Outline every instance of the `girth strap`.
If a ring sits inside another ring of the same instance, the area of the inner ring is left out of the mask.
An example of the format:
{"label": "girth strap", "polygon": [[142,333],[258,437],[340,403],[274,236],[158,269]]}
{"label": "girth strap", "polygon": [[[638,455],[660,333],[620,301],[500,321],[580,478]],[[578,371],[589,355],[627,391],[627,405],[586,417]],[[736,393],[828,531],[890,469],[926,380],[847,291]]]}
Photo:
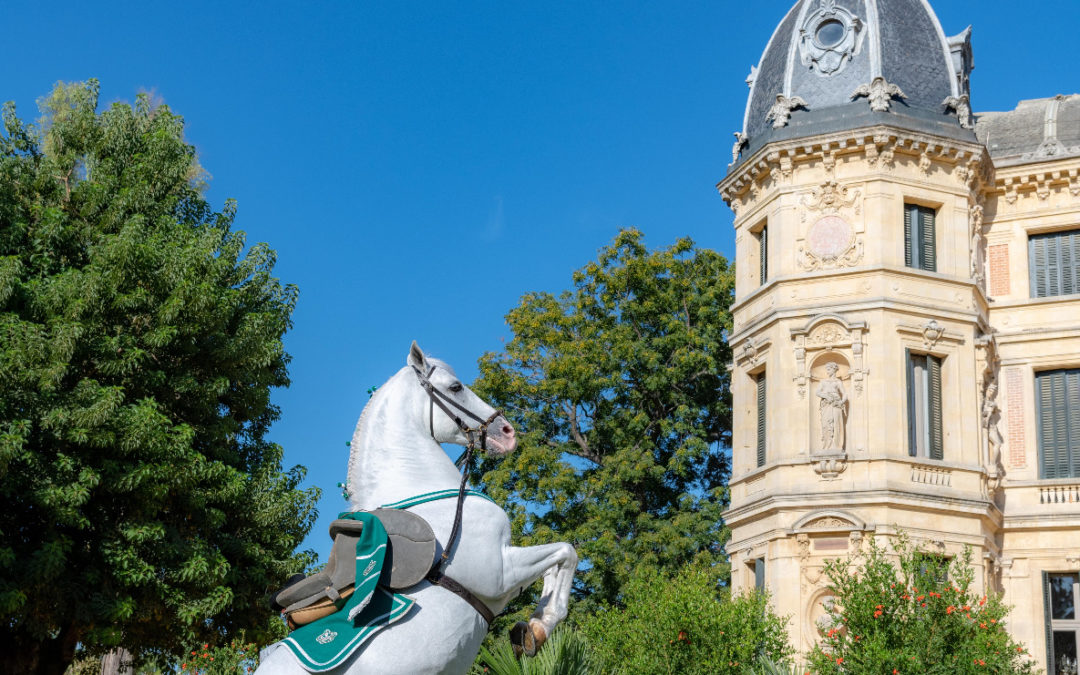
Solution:
{"label": "girth strap", "polygon": [[450,577],[443,574],[436,569],[431,572],[427,578],[430,583],[445,589],[457,595],[471,605],[484,619],[490,628],[495,618],[494,614],[485,604],[458,582]]}

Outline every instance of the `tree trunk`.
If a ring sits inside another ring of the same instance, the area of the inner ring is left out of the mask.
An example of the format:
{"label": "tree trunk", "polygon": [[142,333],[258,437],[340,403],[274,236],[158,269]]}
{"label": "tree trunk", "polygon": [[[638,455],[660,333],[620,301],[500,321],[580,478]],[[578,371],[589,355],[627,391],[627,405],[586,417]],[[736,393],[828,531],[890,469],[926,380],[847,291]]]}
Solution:
{"label": "tree trunk", "polygon": [[17,631],[0,632],[0,672],[11,673],[46,675],[63,675],[73,660],[80,633],[74,626],[69,624],[61,629],[55,638],[41,640]]}
{"label": "tree trunk", "polygon": [[100,675],[119,675],[132,672],[128,665],[131,660],[131,654],[126,649],[118,648],[104,655],[101,661],[101,671]]}

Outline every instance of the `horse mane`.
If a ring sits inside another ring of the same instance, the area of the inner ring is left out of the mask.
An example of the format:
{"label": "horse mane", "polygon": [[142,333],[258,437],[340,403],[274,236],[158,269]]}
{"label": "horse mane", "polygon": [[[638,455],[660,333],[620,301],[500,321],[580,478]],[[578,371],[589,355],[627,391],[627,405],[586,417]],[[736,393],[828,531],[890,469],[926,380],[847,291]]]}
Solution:
{"label": "horse mane", "polygon": [[[376,401],[380,401],[385,394],[387,384],[401,373],[403,369],[397,372],[382,385],[375,390],[362,410],[350,442],[350,453],[347,468],[345,490],[351,503],[355,503],[354,496],[351,490],[352,479],[356,472],[360,471],[359,464],[361,460],[360,443],[362,431],[366,429],[366,425],[371,410],[375,408]],[[455,374],[454,369],[442,360],[428,356],[427,361],[432,365],[437,366]]]}

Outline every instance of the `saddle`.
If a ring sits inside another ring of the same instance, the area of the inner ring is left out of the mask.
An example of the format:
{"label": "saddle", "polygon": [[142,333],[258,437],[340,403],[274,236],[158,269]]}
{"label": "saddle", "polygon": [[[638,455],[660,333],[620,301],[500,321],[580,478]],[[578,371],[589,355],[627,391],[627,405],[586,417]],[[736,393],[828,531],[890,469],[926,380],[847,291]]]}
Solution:
{"label": "saddle", "polygon": [[[354,591],[356,568],[356,546],[364,523],[354,520],[337,518],[328,529],[333,542],[329,559],[324,569],[310,576],[295,575],[286,586],[271,597],[270,605],[274,610],[283,612],[291,630],[337,612]],[[379,584],[392,590],[404,589],[415,585],[424,579],[433,567],[436,548],[436,538],[430,525],[418,515],[402,510],[380,508],[371,512],[386,529],[388,537],[387,548]]]}

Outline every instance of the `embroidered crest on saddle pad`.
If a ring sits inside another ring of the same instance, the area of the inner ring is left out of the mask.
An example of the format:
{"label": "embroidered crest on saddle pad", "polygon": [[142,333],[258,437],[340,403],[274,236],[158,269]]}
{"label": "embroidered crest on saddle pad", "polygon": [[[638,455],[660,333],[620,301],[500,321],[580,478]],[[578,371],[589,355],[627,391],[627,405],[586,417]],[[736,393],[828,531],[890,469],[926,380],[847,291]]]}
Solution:
{"label": "embroidered crest on saddle pad", "polygon": [[[276,595],[274,602],[287,605],[284,611],[292,632],[283,642],[308,672],[323,672],[339,665],[376,633],[406,615],[416,602],[412,598],[386,590],[411,587],[423,580],[432,566],[435,555],[435,539],[430,527],[421,517],[403,510],[424,503],[458,496],[459,490],[443,490],[392,503],[372,512],[345,512],[331,524],[330,531],[335,543],[325,570],[285,588]],[[465,495],[491,500],[486,494],[466,489]]]}

